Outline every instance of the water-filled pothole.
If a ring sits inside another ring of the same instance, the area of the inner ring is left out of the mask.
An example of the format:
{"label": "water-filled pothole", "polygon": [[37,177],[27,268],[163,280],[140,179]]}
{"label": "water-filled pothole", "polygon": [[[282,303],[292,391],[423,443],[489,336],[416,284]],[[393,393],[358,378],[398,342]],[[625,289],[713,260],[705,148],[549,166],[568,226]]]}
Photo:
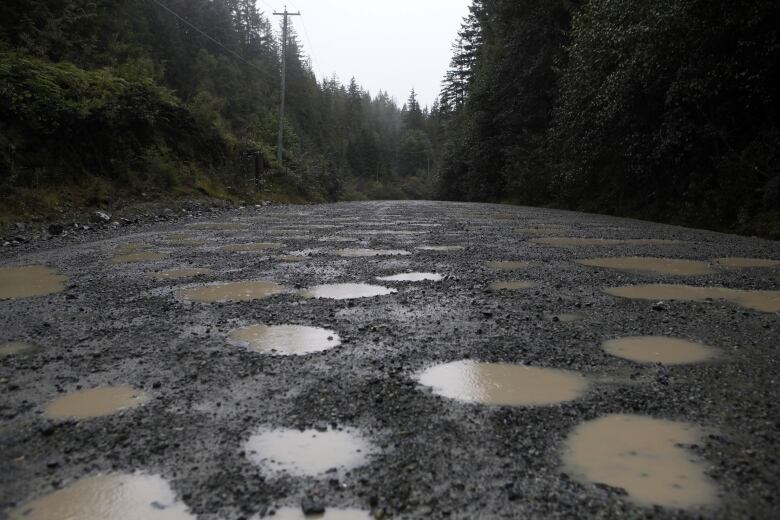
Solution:
{"label": "water-filled pothole", "polygon": [[254,252],[280,248],[284,244],[266,242],[264,243],[258,243],[236,244],[227,245],[220,248],[222,251],[229,252]]}
{"label": "water-filled pothole", "polygon": [[150,396],[141,390],[126,386],[112,386],[108,387],[101,387],[83,390],[68,394],[53,401],[46,407],[46,417],[54,419],[84,419],[111,415],[120,411],[140,406],[149,400]]}
{"label": "water-filled pothole", "polygon": [[250,437],[244,445],[244,451],[252,462],[266,469],[271,473],[285,473],[297,476],[323,476],[330,470],[349,470],[366,464],[370,455],[374,452],[373,444],[356,431],[349,429],[338,430],[331,428],[323,431],[312,429],[305,430],[289,429],[262,429]]}
{"label": "water-filled pothole", "polygon": [[587,266],[605,268],[623,271],[656,274],[677,275],[681,276],[690,275],[702,275],[711,274],[715,272],[706,262],[692,260],[645,257],[612,257],[610,258],[599,258],[575,260],[576,263]]}
{"label": "water-filled pothole", "polygon": [[490,261],[486,263],[487,267],[494,269],[501,270],[516,270],[529,268],[533,265],[531,262],[525,261]]}
{"label": "water-filled pothole", "polygon": [[392,256],[409,255],[409,252],[402,250],[390,250],[368,249],[342,249],[333,252],[338,256],[352,258],[370,257],[381,256]]}
{"label": "water-filled pothole", "polygon": [[324,514],[304,515],[301,508],[284,507],[275,511],[274,516],[262,517],[275,520],[370,520],[375,517],[371,516],[370,512],[358,509],[346,508],[326,508]]}
{"label": "water-filled pothole", "polygon": [[334,331],[317,327],[293,325],[279,325],[275,326],[255,325],[231,331],[229,335],[230,340],[242,346],[246,346],[258,352],[280,355],[301,355],[328,350],[341,344],[340,337]]}
{"label": "water-filled pothole", "polygon": [[184,268],[180,269],[177,269],[157,272],[153,273],[153,277],[164,280],[188,278],[193,277],[206,275],[212,272],[210,269],[200,268]]}
{"label": "water-filled pothole", "polygon": [[588,380],[575,372],[503,363],[482,363],[470,360],[462,360],[434,366],[425,370],[417,378],[421,384],[432,388],[434,392],[445,397],[467,402],[489,405],[520,406],[538,406],[551,405],[576,399],[588,389]]}
{"label": "water-filled pothole", "polygon": [[669,284],[643,284],[645,285],[625,286],[605,289],[606,294],[629,299],[656,300],[704,301],[709,300],[727,300],[746,308],[766,312],[780,312],[780,291],[741,290],[718,287],[703,287]]}
{"label": "water-filled pothole", "polygon": [[587,317],[581,313],[560,313],[562,314],[550,315],[549,318],[554,321],[567,323],[572,322],[584,320]]}
{"label": "water-filled pothole", "polygon": [[701,434],[696,427],[690,424],[632,415],[614,414],[583,423],[572,432],[567,439],[563,456],[566,471],[581,481],[598,483],[624,489],[630,499],[639,504],[686,508],[709,505],[716,501],[717,491],[715,485],[706,477],[704,465],[693,457],[691,453],[680,445],[690,445],[699,442]]}
{"label": "water-filled pothole", "polygon": [[780,260],[765,259],[759,258],[728,257],[726,258],[717,258],[715,261],[722,267],[728,269],[757,268],[767,268],[780,267]]}
{"label": "water-filled pothole", "polygon": [[112,264],[136,263],[141,262],[149,262],[158,261],[167,258],[166,253],[161,253],[149,251],[141,251],[139,252],[123,254],[112,257]]}
{"label": "water-filled pothole", "polygon": [[489,285],[490,289],[495,291],[502,290],[520,290],[536,288],[537,284],[533,282],[515,280],[517,281],[502,281],[494,282]]}
{"label": "water-filled pothole", "polygon": [[284,287],[276,283],[267,281],[246,281],[242,282],[223,283],[182,289],[176,292],[177,297],[194,301],[210,303],[222,301],[248,301],[266,298],[280,294],[284,291]]}
{"label": "water-filled pothole", "polygon": [[712,347],[705,345],[675,338],[659,336],[639,336],[622,338],[606,341],[601,345],[607,353],[618,357],[644,363],[681,364],[695,363],[705,361],[716,356],[718,351]]}
{"label": "water-filled pothole", "polygon": [[440,252],[449,252],[460,251],[464,249],[464,246],[456,245],[434,245],[432,246],[419,246],[415,248],[423,251]]}
{"label": "water-filled pothole", "polygon": [[196,247],[208,245],[208,241],[204,240],[194,239],[173,239],[168,242],[168,245],[173,246],[183,246]]}
{"label": "water-filled pothole", "polygon": [[311,259],[310,257],[299,255],[282,255],[275,258],[281,262],[292,263],[303,262]]}
{"label": "water-filled pothole", "polygon": [[38,346],[29,343],[14,341],[9,342],[0,343],[0,358],[16,355],[22,355],[34,353],[39,350]]}
{"label": "water-filled pothole", "polygon": [[129,474],[113,474],[86,478],[18,507],[10,513],[10,520],[195,520],[195,516],[189,513],[186,505],[178,499],[167,481],[157,475]]}
{"label": "water-filled pothole", "polygon": [[47,295],[63,292],[67,278],[54,269],[44,266],[37,266],[7,267],[0,267],[0,299],[13,299]]}
{"label": "water-filled pothole", "polygon": [[391,276],[377,277],[377,280],[394,282],[395,281],[406,281],[410,282],[431,281],[440,281],[443,279],[443,275],[435,273],[414,272],[410,273],[403,273]]}
{"label": "water-filled pothole", "polygon": [[529,242],[540,245],[561,246],[602,246],[625,245],[665,245],[678,244],[683,243],[679,240],[657,239],[615,239],[593,238],[561,237],[559,238],[540,238],[528,240]]}
{"label": "water-filled pothole", "polygon": [[316,286],[303,290],[300,294],[307,298],[320,298],[340,300],[363,298],[381,296],[396,293],[395,289],[374,285],[358,283],[346,283],[342,284],[329,284]]}

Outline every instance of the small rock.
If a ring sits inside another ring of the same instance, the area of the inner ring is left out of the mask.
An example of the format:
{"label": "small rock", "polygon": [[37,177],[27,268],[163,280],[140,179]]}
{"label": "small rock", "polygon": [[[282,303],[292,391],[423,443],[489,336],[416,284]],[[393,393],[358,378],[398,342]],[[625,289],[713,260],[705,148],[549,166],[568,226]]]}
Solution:
{"label": "small rock", "polygon": [[661,301],[655,303],[651,306],[652,310],[657,311],[665,311],[667,307],[666,306],[665,302]]}
{"label": "small rock", "polygon": [[301,502],[301,506],[304,516],[320,515],[325,513],[325,507],[320,503],[313,499],[309,497],[305,497]]}
{"label": "small rock", "polygon": [[97,223],[107,223],[111,221],[111,215],[105,212],[101,211],[95,211],[92,215],[90,221]]}

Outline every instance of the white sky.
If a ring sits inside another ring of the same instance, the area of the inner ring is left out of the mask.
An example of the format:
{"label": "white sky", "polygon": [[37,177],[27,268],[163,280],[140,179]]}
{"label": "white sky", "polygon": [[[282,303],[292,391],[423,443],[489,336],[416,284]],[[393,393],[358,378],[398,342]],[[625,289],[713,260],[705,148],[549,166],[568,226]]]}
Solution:
{"label": "white sky", "polygon": [[[422,106],[430,106],[439,93],[441,80],[448,66],[451,56],[451,46],[455,39],[463,17],[467,15],[471,0],[286,0],[288,11],[300,10],[303,16],[290,18],[306,54],[312,58],[313,69],[319,80],[335,72],[341,82],[347,84],[353,75],[358,83],[375,95],[380,89],[386,91],[402,105],[413,86],[418,93],[418,100]],[[258,0],[258,8],[265,12],[277,27],[282,17],[270,17],[271,10],[283,11],[285,0]]]}

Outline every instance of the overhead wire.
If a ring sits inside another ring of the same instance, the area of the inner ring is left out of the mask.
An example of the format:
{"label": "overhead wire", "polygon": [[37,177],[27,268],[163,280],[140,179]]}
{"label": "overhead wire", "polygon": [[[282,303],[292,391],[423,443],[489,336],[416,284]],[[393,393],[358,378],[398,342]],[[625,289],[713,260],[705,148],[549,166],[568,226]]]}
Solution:
{"label": "overhead wire", "polygon": [[236,52],[230,49],[216,39],[195,25],[183,16],[179,14],[163,3],[158,0],[150,0],[154,3],[206,38],[233,56],[254,69],[272,79],[277,79],[267,71],[252,63]]}

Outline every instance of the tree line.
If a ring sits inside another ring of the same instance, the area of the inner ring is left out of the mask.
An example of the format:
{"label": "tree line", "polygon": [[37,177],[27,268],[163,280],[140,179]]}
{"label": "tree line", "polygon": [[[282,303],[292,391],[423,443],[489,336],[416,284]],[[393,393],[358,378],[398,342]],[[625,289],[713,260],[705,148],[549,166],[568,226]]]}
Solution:
{"label": "tree line", "polygon": [[778,158],[780,107],[780,3],[758,0],[475,0],[461,30],[441,97],[441,126],[445,135],[441,151],[438,196],[452,200],[503,201],[585,210],[780,237],[780,162]]}
{"label": "tree line", "polygon": [[125,193],[193,191],[244,197],[256,190],[253,177],[259,156],[264,168],[262,191],[293,200],[334,200],[342,198],[419,198],[432,191],[434,150],[428,134],[429,110],[418,105],[414,92],[401,108],[386,92],[368,93],[353,79],[343,84],[336,76],[318,81],[292,27],[287,41],[287,99],[284,162],[276,162],[282,46],[268,13],[261,12],[253,0],[4,0],[0,5],[0,183],[5,194],[74,185],[99,202],[101,195],[113,191]]}

